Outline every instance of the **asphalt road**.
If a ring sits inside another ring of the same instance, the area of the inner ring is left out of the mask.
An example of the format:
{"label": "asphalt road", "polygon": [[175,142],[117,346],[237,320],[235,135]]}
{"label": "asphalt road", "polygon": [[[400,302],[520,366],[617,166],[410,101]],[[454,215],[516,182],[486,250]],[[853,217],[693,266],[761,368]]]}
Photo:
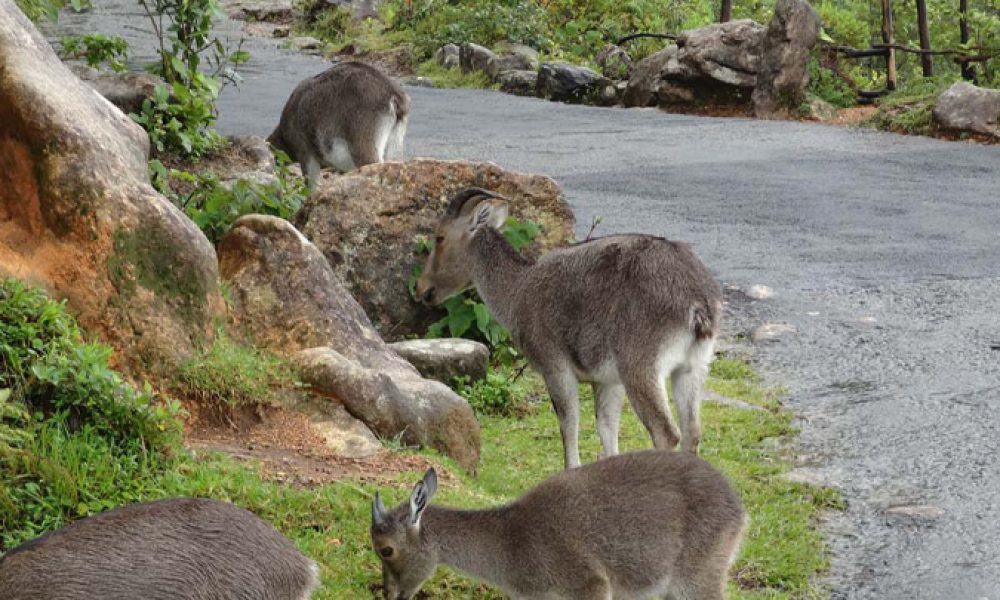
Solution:
{"label": "asphalt road", "polygon": [[[850,507],[826,525],[835,557],[829,582],[835,598],[1000,600],[1000,348],[1000,265],[1000,148],[808,124],[676,116],[653,110],[604,109],[564,105],[488,92],[409,88],[413,101],[407,155],[492,161],[506,168],[548,174],[561,185],[577,215],[580,236],[599,215],[599,233],[644,232],[690,241],[721,281],[744,289],[756,283],[772,287],[776,297],[754,302],[733,292],[733,330],[742,331],[764,321],[786,321],[798,331],[756,349],[755,358],[768,381],[788,388],[788,405],[799,415],[802,432],[796,451],[816,478],[841,486]],[[252,40],[248,47],[254,56],[241,89],[223,91],[219,127],[225,133],[269,134],[294,83],[324,68],[324,62],[273,50],[269,41]],[[132,2],[99,0],[95,13],[65,20],[62,28],[123,33],[133,42],[135,56],[152,55]]]}

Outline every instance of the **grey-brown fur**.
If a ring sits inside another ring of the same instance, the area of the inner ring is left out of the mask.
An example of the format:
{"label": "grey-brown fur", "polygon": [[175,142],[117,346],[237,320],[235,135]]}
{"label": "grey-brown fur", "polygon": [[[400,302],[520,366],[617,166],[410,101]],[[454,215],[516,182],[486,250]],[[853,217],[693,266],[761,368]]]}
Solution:
{"label": "grey-brown fur", "polygon": [[409,501],[388,512],[377,497],[373,505],[371,533],[374,550],[381,556],[386,599],[408,600],[442,562],[501,588],[515,600],[610,600],[624,598],[668,598],[672,600],[722,600],[729,567],[738,550],[746,520],[740,500],[723,475],[692,454],[648,450],[613,457],[553,476],[508,505],[486,510],[457,510],[427,505],[437,486],[433,470],[416,487]]}
{"label": "grey-brown fur", "polygon": [[212,500],[180,498],[131,505],[83,519],[9,551],[0,561],[0,596],[5,600],[79,600],[85,598],[108,600],[307,600],[317,585],[317,565],[300,553],[290,541],[262,519],[235,505]]}
{"label": "grey-brown fur", "polygon": [[[560,421],[567,467],[579,466],[577,435],[579,415],[578,382],[590,381],[594,388],[598,427],[605,456],[616,454],[620,413],[626,390],[635,410],[649,432],[656,448],[671,449],[681,440],[683,449],[697,453],[700,436],[699,394],[710,363],[721,316],[721,289],[711,274],[686,244],[646,235],[614,235],[555,250],[534,263],[520,256],[499,231],[508,213],[506,200],[486,190],[468,189],[453,197],[438,227],[434,247],[416,287],[417,296],[434,305],[473,284],[494,316],[510,331],[513,341],[544,378]],[[683,440],[671,419],[664,389],[664,378],[671,378],[672,392],[684,433]]]}
{"label": "grey-brown fur", "polygon": [[292,93],[283,110],[279,124],[268,140],[277,148],[284,151],[301,165],[310,187],[315,188],[322,166],[345,172],[364,165],[381,162],[401,153],[410,107],[409,97],[399,85],[375,67],[359,62],[344,62],[301,82]]}

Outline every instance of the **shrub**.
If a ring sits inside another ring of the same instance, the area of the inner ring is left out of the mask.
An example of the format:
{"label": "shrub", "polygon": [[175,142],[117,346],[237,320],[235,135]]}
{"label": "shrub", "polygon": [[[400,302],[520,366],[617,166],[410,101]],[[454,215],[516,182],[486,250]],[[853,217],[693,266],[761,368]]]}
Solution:
{"label": "shrub", "polygon": [[528,389],[509,368],[496,369],[490,368],[485,378],[470,384],[468,377],[459,377],[454,380],[453,385],[454,389],[469,402],[470,406],[479,414],[507,417],[518,417],[523,416],[530,412],[530,406],[527,400]]}
{"label": "shrub", "polygon": [[3,545],[8,547],[78,516],[83,516],[138,497],[138,489],[144,485],[143,474],[156,472],[170,461],[180,435],[180,408],[176,401],[157,397],[148,384],[137,390],[107,365],[112,350],[100,344],[86,341],[62,303],[55,302],[15,280],[0,280],[0,529]]}
{"label": "shrub", "polygon": [[97,33],[78,36],[64,36],[60,41],[60,57],[64,59],[76,59],[83,58],[90,67],[98,67],[106,62],[111,70],[117,73],[127,72],[128,52],[128,45],[124,38],[117,36],[109,36]]}

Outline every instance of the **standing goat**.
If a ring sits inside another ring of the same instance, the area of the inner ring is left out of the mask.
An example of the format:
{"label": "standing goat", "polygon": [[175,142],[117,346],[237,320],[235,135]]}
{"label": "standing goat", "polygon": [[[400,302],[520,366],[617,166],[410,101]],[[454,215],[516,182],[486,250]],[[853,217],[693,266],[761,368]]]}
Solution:
{"label": "standing goat", "polygon": [[387,600],[408,600],[433,573],[440,562],[494,584],[516,600],[610,600],[624,598],[669,598],[673,600],[722,600],[728,569],[738,550],[746,519],[741,503],[724,476],[701,459],[690,454],[648,450],[614,457],[553,476],[510,504],[488,510],[456,510],[427,505],[437,486],[436,474],[430,469],[407,501],[388,512],[377,495],[372,506],[371,542],[382,560],[384,593]]}
{"label": "standing goat", "polygon": [[[509,330],[513,341],[543,377],[559,420],[567,469],[579,465],[578,434],[579,418],[578,381],[592,382],[603,457],[618,454],[618,432],[625,392],[658,449],[673,449],[681,439],[683,449],[697,454],[700,437],[700,391],[711,360],[721,314],[721,287],[687,245],[647,235],[614,235],[551,251],[534,263],[522,257],[501,234],[509,210],[507,200],[491,192],[472,187],[453,196],[436,231],[435,243],[416,286],[417,297],[436,305],[473,284],[494,317]],[[664,388],[665,377],[671,377],[672,393],[683,431],[682,439],[669,414]]]}
{"label": "standing goat", "polygon": [[76,600],[87,598],[110,600],[308,600],[319,582],[316,564],[301,554],[290,541],[259,517],[235,505],[212,500],[182,498],[135,504],[86,518],[15,548],[0,558],[0,596],[5,600]]}
{"label": "standing goat", "polygon": [[283,110],[279,124],[268,139],[271,144],[300,163],[310,188],[315,189],[323,166],[345,172],[364,165],[383,162],[387,157],[401,155],[411,101],[402,88],[377,68],[360,62],[344,62],[301,82],[292,93]]}

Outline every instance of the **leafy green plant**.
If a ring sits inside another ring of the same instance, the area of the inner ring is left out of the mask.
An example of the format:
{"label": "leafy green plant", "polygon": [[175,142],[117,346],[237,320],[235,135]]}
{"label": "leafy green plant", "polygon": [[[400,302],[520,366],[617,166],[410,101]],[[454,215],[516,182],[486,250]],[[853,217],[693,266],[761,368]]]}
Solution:
{"label": "leafy green plant", "polygon": [[[217,243],[236,219],[246,214],[265,214],[290,219],[298,212],[309,193],[302,178],[290,173],[287,155],[278,152],[276,178],[266,184],[243,179],[232,182],[223,182],[212,172],[198,174],[176,169],[167,169],[161,161],[150,161],[151,179],[156,187],[164,193],[196,223],[213,243]],[[173,192],[173,186],[187,190],[182,192]]]}
{"label": "leafy green plant", "polygon": [[218,0],[139,0],[149,18],[158,41],[159,62],[150,69],[165,79],[166,84],[156,87],[153,98],[144,99],[140,112],[131,116],[145,128],[155,149],[160,153],[169,152],[197,158],[219,147],[220,138],[213,128],[216,117],[216,101],[223,84],[239,82],[235,67],[249,60],[249,54],[242,50],[242,42],[235,52],[229,52],[221,40],[212,34],[212,19],[221,15]]}
{"label": "leafy green plant", "polygon": [[109,36],[98,33],[75,36],[64,36],[60,41],[60,56],[65,59],[76,59],[83,58],[90,67],[97,67],[106,63],[111,70],[117,73],[127,72],[128,52],[128,45],[125,39],[120,36]]}
{"label": "leafy green plant", "polygon": [[16,0],[17,6],[24,12],[27,17],[33,21],[37,21],[43,18],[53,22],[57,20],[59,11],[64,7],[68,5],[74,12],[81,12],[91,7],[90,0]]}
{"label": "leafy green plant", "polygon": [[532,408],[527,399],[530,391],[528,387],[513,370],[508,368],[489,368],[485,378],[471,383],[468,377],[457,377],[453,383],[453,388],[468,401],[470,405],[478,414],[507,417],[519,417],[528,414]]}
{"label": "leafy green plant", "polygon": [[809,84],[809,91],[816,96],[835,106],[843,108],[854,106],[856,102],[857,94],[850,84],[829,68],[822,65],[815,53],[809,59],[808,67],[810,79]]}
{"label": "leafy green plant", "polygon": [[[441,307],[447,312],[443,318],[430,325],[426,337],[433,338],[448,336],[453,337],[463,337],[483,342],[491,348],[493,361],[508,366],[520,359],[520,354],[511,344],[509,332],[494,318],[473,289],[461,294],[457,294],[446,300]],[[503,234],[518,252],[528,246],[540,234],[541,228],[537,223],[530,221],[521,221],[513,217],[508,217]],[[416,242],[415,253],[419,256],[429,254],[433,246],[433,241],[420,236]],[[422,271],[422,266],[418,264],[414,269],[409,280],[409,289],[411,296],[415,298],[415,284]]]}

